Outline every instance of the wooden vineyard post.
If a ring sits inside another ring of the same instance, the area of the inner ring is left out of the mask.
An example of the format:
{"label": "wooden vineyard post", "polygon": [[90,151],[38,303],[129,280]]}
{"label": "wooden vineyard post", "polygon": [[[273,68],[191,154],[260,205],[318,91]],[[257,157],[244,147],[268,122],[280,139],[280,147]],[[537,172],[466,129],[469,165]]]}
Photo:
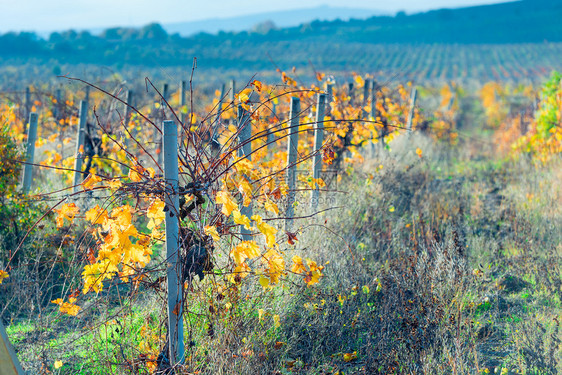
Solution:
{"label": "wooden vineyard post", "polygon": [[169,87],[168,83],[164,83],[163,85],[162,92],[162,96],[164,101],[167,101],[169,96]]}
{"label": "wooden vineyard post", "polygon": [[163,141],[165,192],[165,204],[168,209],[165,216],[166,248],[167,283],[168,295],[168,337],[170,366],[183,362],[184,356],[182,283],[181,279],[181,264],[179,260],[179,179],[178,156],[178,134],[176,122],[167,120],[163,122]]}
{"label": "wooden vineyard post", "polygon": [[354,86],[353,82],[349,82],[351,83],[348,83],[348,89],[349,101],[349,105],[352,106],[354,105]]}
{"label": "wooden vineyard post", "polygon": [[[314,147],[313,170],[313,177],[315,180],[320,178],[322,167],[322,156],[320,152],[324,138],[324,116],[326,108],[326,94],[318,94],[317,108],[315,125],[314,126]],[[319,194],[318,186],[315,181],[315,186],[311,193],[311,204],[312,212],[315,212],[318,206]]]}
{"label": "wooden vineyard post", "polygon": [[362,112],[363,118],[367,118],[368,114],[365,108],[369,103],[369,99],[371,82],[370,79],[366,79],[364,83],[363,103],[362,105],[363,107]]}
{"label": "wooden vineyard post", "polygon": [[296,167],[298,156],[298,134],[300,122],[300,99],[297,97],[291,97],[290,123],[290,127],[288,130],[289,133],[287,149],[287,165],[286,182],[288,186],[287,202],[286,213],[285,230],[290,232],[292,228],[294,215],[294,207],[296,195]]}
{"label": "wooden vineyard post", "polygon": [[333,88],[334,84],[332,83],[328,83],[326,86],[326,114],[327,116],[331,116],[331,103],[333,99]]}
{"label": "wooden vineyard post", "polygon": [[56,105],[54,107],[54,116],[58,126],[59,124],[59,120],[61,119],[62,115],[62,102],[61,104],[62,96],[62,91],[59,87],[59,89],[56,89],[55,94]]}
{"label": "wooden vineyard post", "polygon": [[35,148],[35,144],[37,137],[37,129],[38,117],[37,113],[33,112],[29,116],[28,138],[27,141],[26,163],[24,167],[24,170],[22,186],[22,191],[25,195],[28,193],[31,187],[33,170],[34,156]]}
{"label": "wooden vineyard post", "polygon": [[407,129],[409,133],[411,133],[413,124],[413,120],[415,108],[415,106],[417,98],[417,88],[413,87],[411,95],[410,109],[407,121]]}
{"label": "wooden vineyard post", "polygon": [[230,98],[231,102],[234,102],[235,98],[235,97],[236,91],[235,93],[236,88],[236,84],[235,80],[231,80],[230,89]]}
{"label": "wooden vineyard post", "polygon": [[25,90],[25,108],[24,119],[29,119],[29,118],[31,111],[31,97],[30,88],[28,85]]}
{"label": "wooden vineyard post", "polygon": [[[128,147],[128,143],[129,133],[133,134],[135,132],[129,131],[129,124],[131,113],[131,109],[133,97],[133,93],[132,90],[128,90],[126,94],[126,102],[124,110],[124,116],[123,125],[125,129],[122,140],[124,148],[127,149]],[[129,170],[129,169],[126,165],[122,165],[121,170],[123,175],[127,175]]]}
{"label": "wooden vineyard post", "polygon": [[18,359],[14,349],[9,341],[5,328],[0,320],[0,374],[5,375],[23,375],[25,374]]}
{"label": "wooden vineyard post", "polygon": [[[249,160],[251,160],[251,155],[252,149],[250,140],[252,136],[251,119],[249,112],[239,105],[237,109],[238,110],[237,117],[238,135],[239,147],[237,153],[239,157],[244,157]],[[252,207],[250,203],[249,207],[242,205],[240,210],[241,214],[250,218],[252,215]],[[241,226],[242,240],[247,241],[251,240],[251,232],[243,226]]]}
{"label": "wooden vineyard post", "polygon": [[86,100],[80,101],[79,122],[77,131],[76,142],[76,147],[74,169],[74,192],[77,192],[82,179],[83,179],[82,166],[83,159],[84,155],[84,148],[85,128],[87,120],[87,109],[88,105]]}
{"label": "wooden vineyard post", "polygon": [[155,123],[156,125],[153,139],[156,144],[157,150],[157,161],[158,165],[161,165],[163,160],[163,149],[162,151],[163,137],[162,128],[158,128],[158,124],[160,124],[164,121],[165,117],[165,110],[167,105],[166,103],[168,96],[168,84],[164,82],[162,89],[160,101],[160,106],[158,109]]}

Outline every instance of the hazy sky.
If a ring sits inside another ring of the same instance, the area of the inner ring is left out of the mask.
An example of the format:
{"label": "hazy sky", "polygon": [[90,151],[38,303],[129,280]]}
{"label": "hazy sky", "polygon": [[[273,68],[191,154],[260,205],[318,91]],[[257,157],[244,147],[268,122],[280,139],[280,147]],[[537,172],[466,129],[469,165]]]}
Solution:
{"label": "hazy sky", "polygon": [[345,0],[285,0],[279,1],[255,0],[140,0],[0,0],[0,32],[13,31],[42,31],[91,28],[117,26],[138,26],[153,22],[166,23],[229,17],[271,11],[313,7],[321,5],[374,9],[392,12],[404,9],[408,12],[438,8],[502,2],[501,0]]}

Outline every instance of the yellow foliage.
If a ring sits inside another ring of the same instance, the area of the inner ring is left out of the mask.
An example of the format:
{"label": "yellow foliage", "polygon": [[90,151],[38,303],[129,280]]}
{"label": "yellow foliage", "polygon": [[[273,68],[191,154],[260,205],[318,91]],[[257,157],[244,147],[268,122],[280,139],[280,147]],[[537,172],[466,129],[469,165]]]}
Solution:
{"label": "yellow foliage", "polygon": [[56,218],[56,225],[59,229],[63,227],[64,223],[64,219],[67,219],[69,222],[73,222],[75,216],[79,213],[79,209],[75,203],[68,203],[62,205],[61,209],[55,209],[54,211],[58,214]]}
{"label": "yellow foliage", "polygon": [[9,277],[9,275],[6,271],[2,270],[0,270],[0,284],[2,284],[3,280]]}
{"label": "yellow foliage", "polygon": [[245,215],[241,214],[241,212],[237,209],[233,211],[233,220],[236,224],[243,225],[248,231],[251,227],[251,223],[249,218]]}
{"label": "yellow foliage", "polygon": [[215,242],[220,240],[220,237],[215,226],[205,226],[204,229],[205,234],[211,236]]}
{"label": "yellow foliage", "polygon": [[148,206],[146,216],[150,219],[147,225],[148,229],[152,230],[160,225],[165,218],[165,214],[164,210],[165,204],[164,202],[157,198]]}
{"label": "yellow foliage", "polygon": [[61,313],[67,314],[72,316],[76,316],[81,308],[79,306],[75,305],[76,299],[77,298],[69,298],[69,302],[63,302],[63,300],[59,298],[50,302],[59,305],[59,309]]}
{"label": "yellow foliage", "polygon": [[279,209],[277,204],[273,202],[269,199],[267,199],[265,203],[264,207],[266,210],[271,212],[277,215],[279,214]]}
{"label": "yellow foliage", "polygon": [[98,224],[105,225],[108,219],[108,214],[106,210],[99,207],[99,205],[96,205],[95,207],[87,211],[85,215],[86,220],[92,223],[93,224]]}
{"label": "yellow foliage", "polygon": [[222,204],[222,213],[226,216],[230,216],[230,215],[234,210],[238,210],[238,206],[234,199],[230,193],[230,192],[226,191],[222,190],[224,191],[219,191],[216,195],[216,203],[218,204]]}
{"label": "yellow foliage", "polygon": [[271,284],[276,284],[285,273],[285,262],[282,256],[274,249],[269,249],[263,256],[263,261],[267,266],[266,275],[269,277]]}
{"label": "yellow foliage", "polygon": [[87,178],[82,182],[82,185],[85,190],[90,190],[93,186],[99,182],[103,181],[102,180],[101,178],[94,174],[89,174]]}
{"label": "yellow foliage", "polygon": [[237,265],[241,265],[246,259],[253,259],[260,256],[260,251],[258,245],[253,241],[241,241],[236,247],[232,249],[230,255],[234,260]]}
{"label": "yellow foliage", "polygon": [[278,230],[272,226],[264,222],[262,218],[261,217],[257,215],[253,215],[252,218],[256,223],[256,225],[258,229],[266,238],[266,242],[268,247],[273,247],[276,241],[276,234]]}

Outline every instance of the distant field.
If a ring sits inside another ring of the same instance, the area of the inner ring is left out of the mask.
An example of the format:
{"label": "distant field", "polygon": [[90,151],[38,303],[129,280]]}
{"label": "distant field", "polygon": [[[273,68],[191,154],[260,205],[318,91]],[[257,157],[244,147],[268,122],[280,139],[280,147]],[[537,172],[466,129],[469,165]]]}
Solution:
{"label": "distant field", "polygon": [[298,77],[305,83],[313,81],[315,71],[333,74],[336,78],[348,80],[352,71],[374,74],[380,82],[411,80],[421,84],[445,81],[456,81],[462,83],[484,83],[490,81],[526,83],[540,83],[554,70],[562,70],[562,43],[487,45],[437,44],[420,44],[416,45],[351,43],[330,45],[311,41],[295,41],[291,42],[266,42],[259,44],[197,46],[188,49],[175,59],[170,57],[138,59],[117,64],[109,59],[100,58],[98,63],[62,64],[53,59],[47,63],[38,59],[24,60],[17,58],[0,60],[0,80],[4,90],[11,90],[29,85],[61,82],[56,75],[68,75],[96,81],[115,74],[126,80],[142,80],[147,76],[158,82],[173,82],[187,77],[191,72],[193,58],[197,57],[197,68],[195,72],[195,82],[199,88],[213,86],[234,78],[240,81],[248,81],[255,73],[267,81],[269,77],[278,79],[274,69],[289,70],[296,66]]}

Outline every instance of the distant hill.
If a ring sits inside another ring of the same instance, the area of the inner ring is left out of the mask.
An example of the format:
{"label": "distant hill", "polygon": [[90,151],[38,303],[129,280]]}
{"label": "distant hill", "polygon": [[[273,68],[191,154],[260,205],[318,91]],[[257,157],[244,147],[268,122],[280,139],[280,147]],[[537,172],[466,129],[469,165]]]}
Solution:
{"label": "distant hill", "polygon": [[140,28],[114,28],[105,30],[99,35],[82,32],[52,33],[46,41],[30,33],[9,33],[0,36],[0,62],[37,61],[96,64],[119,66],[128,65],[152,67],[191,66],[193,57],[197,57],[199,66],[214,71],[270,71],[276,67],[283,69],[310,67],[326,71],[360,71],[383,72],[388,75],[399,74],[428,79],[463,79],[473,77],[516,79],[547,74],[552,68],[562,68],[562,0],[524,0],[500,4],[453,9],[443,9],[409,15],[400,13],[395,16],[376,16],[365,19],[314,21],[291,27],[277,27],[273,24],[264,24],[251,30],[237,32],[199,33],[185,38],[177,33],[172,34],[159,24],[153,24]]}
{"label": "distant hill", "polygon": [[316,20],[322,20],[329,21],[338,19],[346,21],[350,19],[363,19],[378,15],[384,15],[386,12],[369,9],[361,9],[340,7],[320,6],[319,7],[281,11],[260,13],[236,17],[224,18],[218,18],[187,22],[164,24],[163,27],[169,34],[178,33],[183,36],[190,36],[199,32],[212,33],[218,33],[219,31],[232,32],[238,32],[246,30],[252,30],[256,25],[272,23],[275,27],[282,28],[295,26]]}

